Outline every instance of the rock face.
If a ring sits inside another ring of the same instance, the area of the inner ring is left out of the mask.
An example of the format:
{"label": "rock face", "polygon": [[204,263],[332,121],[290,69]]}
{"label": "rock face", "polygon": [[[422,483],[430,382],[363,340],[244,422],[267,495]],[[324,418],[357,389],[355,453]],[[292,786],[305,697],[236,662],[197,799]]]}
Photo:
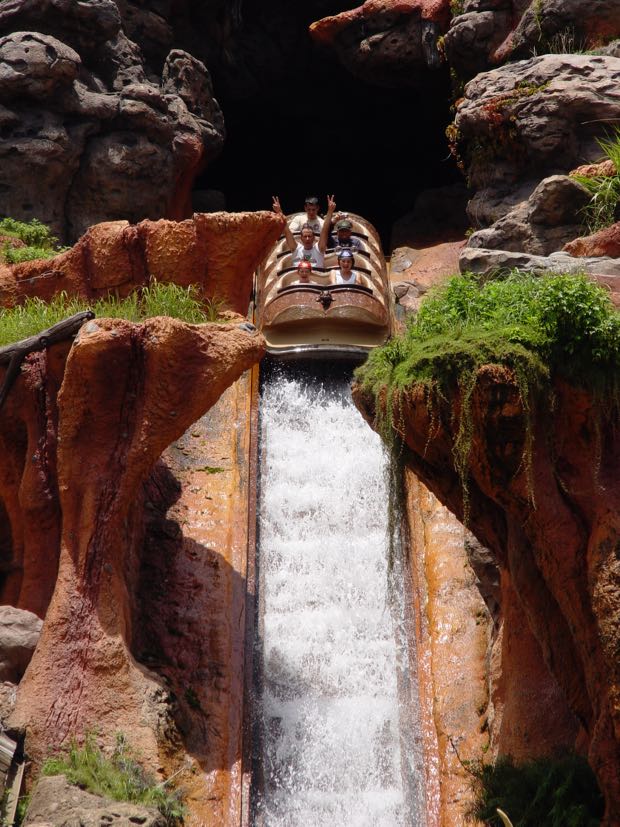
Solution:
{"label": "rock face", "polygon": [[29,663],[40,636],[42,623],[39,617],[33,613],[10,606],[0,606],[0,681],[15,683],[19,683]]}
{"label": "rock face", "polygon": [[[583,161],[598,161],[602,154],[597,140],[605,135],[605,125],[620,119],[620,59],[607,56],[572,55],[546,55],[529,60],[513,63],[479,75],[466,85],[464,97],[458,103],[452,136],[454,149],[464,160],[470,184],[477,192],[468,210],[476,226],[483,226],[498,219],[518,203],[527,199],[542,179],[560,173],[567,173]],[[494,212],[490,215],[488,204],[495,204]]]}
{"label": "rock face", "polygon": [[590,193],[576,181],[568,176],[555,175],[543,180],[526,201],[521,203],[489,227],[473,233],[467,243],[467,247],[494,249],[545,256],[562,249],[563,245],[577,236],[583,229],[583,208],[590,202]]}
{"label": "rock face", "polygon": [[[150,766],[161,767],[158,750],[182,743],[173,719],[174,703],[161,677],[137,663],[132,653],[140,607],[136,603],[144,533],[144,484],[162,451],[219,398],[224,390],[264,354],[263,337],[232,325],[189,325],[170,318],[156,318],[137,325],[119,320],[95,320],[83,326],[67,357],[67,346],[55,345],[28,361],[7,400],[0,416],[0,431],[12,477],[3,480],[2,500],[10,519],[13,548],[5,549],[21,569],[4,588],[11,589],[16,605],[32,605],[45,612],[51,584],[56,582],[39,645],[21,684],[11,725],[26,730],[26,751],[36,759],[60,746],[69,735],[97,727],[106,734],[121,730]],[[38,491],[44,492],[46,522],[27,520],[19,501],[34,509]]]}
{"label": "rock face", "polygon": [[[511,371],[492,365],[480,369],[472,397],[472,445],[468,463],[470,524],[479,541],[492,551],[504,577],[508,576],[519,603],[519,613],[526,618],[547,666],[585,732],[589,759],[606,798],[605,826],[611,827],[620,821],[620,782],[616,769],[620,760],[619,723],[620,716],[617,641],[620,621],[618,548],[620,543],[619,495],[617,473],[620,449],[617,430],[600,405],[584,391],[557,380],[553,389],[556,404],[551,408],[544,400],[531,411],[533,444],[529,481],[522,459],[526,441],[526,417],[520,392]],[[454,443],[463,401],[458,390],[437,401],[437,409],[430,411],[423,386],[414,386],[402,392],[394,407],[405,445],[403,457],[408,465],[450,510],[463,519],[463,489],[454,465]],[[356,402],[371,424],[374,420],[374,399],[364,395],[359,387],[353,391]]]}
{"label": "rock face", "polygon": [[445,31],[449,18],[449,3],[445,0],[367,0],[362,5],[354,9],[316,22],[310,28],[311,35],[318,41],[329,45],[335,49],[342,63],[355,75],[372,82],[387,85],[418,85],[428,69],[438,69],[442,62],[437,46],[438,37]]}
{"label": "rock face", "polygon": [[137,823],[143,827],[165,827],[166,821],[160,813],[153,808],[106,799],[89,793],[69,784],[64,775],[40,778],[32,794],[24,825],[38,825],[45,824],[54,827],[64,827],[68,824],[78,824],[82,827],[99,827],[104,824],[114,827],[134,827]]}
{"label": "rock face", "polygon": [[93,3],[72,3],[50,0],[38,4],[28,0],[7,0],[0,10],[0,121],[3,129],[0,144],[0,213],[25,220],[35,217],[49,225],[62,240],[75,240],[89,225],[109,219],[186,218],[191,214],[190,190],[193,180],[220,151],[224,140],[224,123],[205,65],[181,50],[170,50],[157,77],[147,72],[140,47],[125,35],[118,6],[111,0],[99,0]]}
{"label": "rock face", "polygon": [[186,222],[144,221],[132,226],[126,221],[108,222],[91,227],[72,249],[51,260],[39,260],[11,266],[0,266],[0,305],[12,305],[29,296],[37,296],[46,300],[63,291],[86,298],[105,296],[112,290],[123,296],[152,281],[197,285],[205,297],[221,300],[231,310],[246,315],[252,287],[252,274],[282,230],[284,219],[271,212],[196,214]]}
{"label": "rock face", "polygon": [[585,257],[600,256],[614,258],[620,258],[620,222],[616,222],[615,224],[589,236],[577,238],[565,245],[564,250],[573,256],[580,257]]}
{"label": "rock face", "polygon": [[616,0],[601,0],[593,15],[591,5],[585,0],[547,0],[539,4],[524,0],[511,0],[505,3],[464,0],[460,13],[453,18],[445,38],[445,51],[450,63],[462,77],[470,77],[507,59],[528,58],[538,51],[569,52],[590,50],[620,36],[620,3]]}

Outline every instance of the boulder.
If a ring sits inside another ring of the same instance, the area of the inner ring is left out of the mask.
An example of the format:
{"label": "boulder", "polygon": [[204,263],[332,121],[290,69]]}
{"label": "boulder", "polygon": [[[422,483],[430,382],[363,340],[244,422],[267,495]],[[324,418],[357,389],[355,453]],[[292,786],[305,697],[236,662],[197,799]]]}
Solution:
{"label": "boulder", "polygon": [[187,218],[192,214],[191,191],[194,180],[222,149],[225,132],[223,118],[214,94],[209,72],[201,61],[181,50],[173,49],[160,67],[161,78],[147,73],[141,49],[124,34],[117,5],[109,0],[86,3],[49,0],[37,5],[28,0],[9,0],[0,6],[0,41],[0,122],[3,130],[0,145],[0,213],[22,220],[39,219],[63,240],[74,240],[92,224],[108,219]]}
{"label": "boulder", "polygon": [[136,827],[166,827],[166,819],[154,808],[132,803],[121,802],[94,795],[69,783],[64,775],[39,777],[29,803],[24,825],[33,827],[47,825],[54,827],[66,827],[74,824],[83,827]]}
{"label": "boulder", "polygon": [[575,239],[564,246],[564,251],[575,257],[604,257],[620,259],[620,221],[593,234]]}
{"label": "boulder", "polygon": [[620,119],[620,90],[614,79],[620,78],[620,59],[606,56],[578,55],[546,55],[532,59],[520,61],[480,74],[466,85],[464,98],[458,101],[454,124],[456,145],[466,164],[469,181],[473,188],[500,191],[513,190],[527,181],[537,181],[554,174],[567,173],[582,161],[600,161],[601,150],[597,140],[605,135],[606,125]]}
{"label": "boulder", "polygon": [[473,233],[467,243],[467,247],[494,249],[527,253],[544,256],[561,249],[566,242],[576,237],[583,229],[583,209],[589,202],[591,197],[588,191],[571,177],[557,175],[544,179],[525,202],[521,203],[489,227]]}
{"label": "boulder", "polygon": [[43,621],[32,612],[10,606],[0,606],[0,681],[17,684],[21,679],[31,659],[40,636]]}

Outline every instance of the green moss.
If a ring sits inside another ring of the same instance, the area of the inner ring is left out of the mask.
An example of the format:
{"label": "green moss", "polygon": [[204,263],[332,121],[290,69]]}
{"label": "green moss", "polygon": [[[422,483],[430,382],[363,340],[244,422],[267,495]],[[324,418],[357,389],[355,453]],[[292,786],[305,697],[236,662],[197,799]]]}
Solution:
{"label": "green moss", "polygon": [[429,295],[404,333],[371,353],[368,360],[356,373],[357,380],[375,396],[379,428],[385,440],[392,445],[400,439],[396,413],[401,391],[416,385],[424,387],[433,430],[433,421],[440,399],[459,391],[461,402],[453,449],[455,466],[463,485],[465,518],[468,510],[468,468],[472,437],[472,418],[471,401],[479,369],[484,365],[495,364],[507,367],[514,372],[525,414],[525,443],[523,460],[528,477],[531,464],[532,440],[530,413],[534,407],[534,400],[550,392],[552,375],[562,374],[572,381],[590,388],[598,396],[614,400],[608,408],[616,416],[620,399],[620,315],[613,306],[606,292],[584,275],[551,275],[540,277],[514,272],[502,278],[486,282],[472,274],[454,276],[443,286]]}
{"label": "green moss", "polygon": [[106,757],[98,747],[92,734],[86,736],[81,747],[74,739],[66,751],[45,761],[42,768],[42,775],[65,775],[68,781],[96,795],[103,796],[116,801],[126,801],[156,807],[164,816],[168,825],[175,825],[182,821],[184,812],[179,793],[167,791],[165,783],[158,783],[142,769],[128,745],[124,736],[118,733],[114,751],[110,757]]}
{"label": "green moss", "polygon": [[597,827],[603,814],[604,803],[594,775],[586,760],[578,756],[571,755],[558,759],[541,759],[517,765],[509,758],[501,758],[493,766],[479,762],[467,762],[466,767],[471,773],[475,802],[469,815],[489,825],[501,827],[503,821],[497,813],[498,807],[506,813],[515,827]]}

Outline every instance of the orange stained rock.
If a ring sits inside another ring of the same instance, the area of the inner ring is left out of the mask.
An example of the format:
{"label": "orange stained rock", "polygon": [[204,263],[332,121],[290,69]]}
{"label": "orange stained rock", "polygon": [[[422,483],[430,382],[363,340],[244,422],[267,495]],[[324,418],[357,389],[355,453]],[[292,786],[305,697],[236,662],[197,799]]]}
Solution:
{"label": "orange stained rock", "polygon": [[13,724],[25,727],[27,752],[36,760],[65,743],[70,736],[96,728],[110,739],[121,729],[151,767],[161,767],[164,757],[182,754],[181,738],[167,686],[160,671],[136,660],[140,628],[143,624],[141,604],[136,600],[144,558],[141,551],[146,483],[161,452],[217,401],[225,389],[264,354],[264,340],[231,325],[188,325],[170,318],[155,318],[138,325],[119,320],[97,319],[83,326],[69,355],[58,400],[57,468],[62,530],[57,582],[37,649],[19,689]]}
{"label": "orange stained rock", "polygon": [[368,0],[360,6],[333,16],[326,17],[310,25],[310,34],[318,41],[326,43],[333,43],[338,34],[354,23],[385,14],[408,15],[419,13],[423,19],[433,21],[441,24],[446,23],[449,16],[449,3],[444,0]]}
{"label": "orange stained rock", "polygon": [[282,231],[284,219],[272,212],[259,212],[195,214],[192,219],[176,222],[162,219],[157,221],[145,220],[134,226],[125,221],[104,222],[91,227],[71,249],[50,260],[37,260],[0,268],[0,306],[9,306],[34,296],[47,300],[61,292],[95,299],[112,291],[122,296],[155,280],[185,285],[196,284],[205,298],[222,300],[229,309],[245,315],[248,309],[254,271]]}
{"label": "orange stained rock", "polygon": [[490,618],[476,585],[476,578],[468,562],[465,547],[465,529],[458,521],[411,472],[406,471],[407,515],[411,539],[411,554],[415,604],[420,615],[417,638],[427,785],[428,827],[458,827],[466,824],[465,814],[473,800],[471,779],[460,761],[480,759],[489,744],[486,726],[488,695],[486,656],[491,630]]}

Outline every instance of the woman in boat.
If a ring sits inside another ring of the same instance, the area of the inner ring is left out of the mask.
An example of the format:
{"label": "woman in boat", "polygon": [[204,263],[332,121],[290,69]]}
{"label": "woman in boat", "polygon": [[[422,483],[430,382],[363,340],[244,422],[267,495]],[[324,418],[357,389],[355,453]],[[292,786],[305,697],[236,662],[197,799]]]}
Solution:
{"label": "woman in boat", "polygon": [[336,272],[335,277],[335,283],[341,285],[352,285],[361,284],[359,274],[355,272],[353,268],[355,261],[353,254],[350,249],[341,249],[337,256],[339,268]]}

